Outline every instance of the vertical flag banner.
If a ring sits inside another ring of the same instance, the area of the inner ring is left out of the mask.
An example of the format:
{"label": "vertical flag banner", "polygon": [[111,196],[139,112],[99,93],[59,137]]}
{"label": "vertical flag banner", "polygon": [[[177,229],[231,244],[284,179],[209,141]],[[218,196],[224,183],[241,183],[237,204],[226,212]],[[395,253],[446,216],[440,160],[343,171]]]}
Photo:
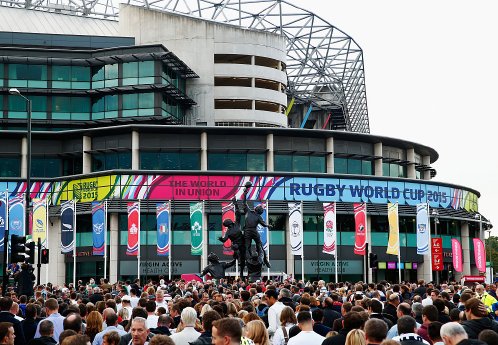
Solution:
{"label": "vertical flag banner", "polygon": [[92,203],[92,235],[93,247],[92,251],[94,256],[104,256],[105,252],[106,238],[106,230],[107,226],[106,221],[107,217],[106,212],[105,201],[97,201]]}
{"label": "vertical flag banner", "polygon": [[453,238],[452,241],[452,247],[453,265],[456,272],[461,272],[463,271],[462,252],[462,248],[460,243],[458,239]]}
{"label": "vertical flag banner", "polygon": [[203,235],[203,202],[196,203],[190,203],[190,211],[191,233],[191,255],[200,256],[202,255]]}
{"label": "vertical flag banner", "polygon": [[32,238],[35,243],[37,243],[39,237],[41,240],[42,246],[46,246],[47,234],[47,199],[32,198],[33,203],[32,226]]}
{"label": "vertical flag banner", "polygon": [[432,245],[432,267],[433,271],[442,271],[443,269],[443,257],[442,242],[442,238],[433,238],[431,239]]}
{"label": "vertical flag banner", "polygon": [[303,255],[303,224],[302,209],[300,201],[295,203],[288,203],[289,211],[289,218],[290,232],[289,230],[290,237],[291,251],[293,256],[299,255]]}
{"label": "vertical flag banner", "polygon": [[126,255],[131,256],[138,256],[139,239],[140,225],[139,202],[130,202],[127,204],[128,216],[128,241],[127,246]]}
{"label": "vertical flag banner", "polygon": [[[268,238],[269,240],[269,235],[268,228],[258,224],[257,229],[261,239],[263,247],[264,252],[268,252],[269,243]],[[268,224],[268,220],[267,203],[266,201],[262,201],[259,205],[261,205],[263,209],[263,213],[261,215],[262,219]]]}
{"label": "vertical flag banner", "polygon": [[170,202],[166,202],[162,203],[156,203],[156,212],[157,234],[157,256],[170,256],[170,240],[171,236],[170,229],[171,222],[170,221]]}
{"label": "vertical flag banner", "polygon": [[75,244],[74,239],[74,231],[75,223],[74,225],[75,208],[75,204],[73,200],[69,200],[61,203],[61,254],[71,253],[74,249]]}
{"label": "vertical flag banner", "polygon": [[366,223],[367,218],[366,217],[366,203],[354,203],[355,230],[355,239],[354,254],[361,255],[366,255],[366,238],[367,238],[366,234],[367,230]]}
{"label": "vertical flag banner", "polygon": [[8,207],[7,203],[8,197],[8,192],[0,192],[0,251],[4,251],[4,241],[5,231],[7,228],[7,217]]}
{"label": "vertical flag banner", "polygon": [[399,255],[400,240],[399,239],[399,228],[398,207],[398,203],[388,203],[388,213],[389,233],[389,237],[387,249],[386,253],[393,255]]}
{"label": "vertical flag banner", "polygon": [[14,196],[9,199],[9,213],[8,217],[9,223],[9,238],[11,235],[24,236],[24,232],[25,204],[24,205],[25,200],[23,196]]}
{"label": "vertical flag banner", "polygon": [[[233,203],[231,202],[222,202],[222,236],[224,236],[227,230],[227,229],[223,224],[224,220],[229,219],[235,222],[235,207]],[[223,243],[223,254],[225,255],[232,256],[234,253],[232,249],[231,248],[231,244],[232,244],[230,239],[227,240],[227,241]]]}
{"label": "vertical flag banner", "polygon": [[336,243],[337,239],[336,224],[336,203],[323,203],[324,215],[324,240],[323,253],[330,254],[336,256]]}
{"label": "vertical flag banner", "polygon": [[430,227],[429,226],[429,205],[426,203],[417,204],[416,226],[417,232],[417,254],[421,255],[425,255],[429,254]]}
{"label": "vertical flag banner", "polygon": [[475,262],[479,272],[485,272],[486,270],[486,254],[484,244],[479,238],[474,238],[473,241],[474,246],[474,250]]}

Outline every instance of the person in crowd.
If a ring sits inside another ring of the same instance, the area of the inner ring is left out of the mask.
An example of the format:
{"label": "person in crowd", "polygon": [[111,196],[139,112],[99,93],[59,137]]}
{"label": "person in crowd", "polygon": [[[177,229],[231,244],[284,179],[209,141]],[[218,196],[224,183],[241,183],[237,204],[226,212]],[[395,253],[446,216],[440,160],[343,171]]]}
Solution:
{"label": "person in crowd", "polygon": [[492,310],[492,305],[498,301],[486,291],[483,285],[477,285],[475,289],[476,294],[478,299],[486,306],[487,309],[491,314]]}
{"label": "person in crowd", "polygon": [[149,345],[175,345],[174,341],[168,336],[166,335],[157,335],[153,337],[149,343]]}
{"label": "person in crowd", "polygon": [[318,334],[313,331],[313,321],[310,312],[300,311],[297,316],[298,326],[300,330],[299,334],[295,336],[290,338],[287,345],[313,344],[318,344],[322,343],[325,338]]}
{"label": "person in crowd", "polygon": [[20,321],[16,319],[10,311],[13,303],[13,300],[9,297],[2,297],[0,300],[0,322],[10,322],[14,330],[15,335],[14,344],[17,345],[24,345],[26,342],[24,335],[22,331],[22,326]]}
{"label": "person in crowd", "polygon": [[490,329],[498,333],[498,323],[495,321],[489,318],[488,310],[483,302],[477,298],[470,298],[465,304],[465,312],[466,320],[461,323],[468,336],[469,339],[477,339],[479,334],[483,330]]}
{"label": "person in crowd", "polygon": [[[334,302],[333,298],[329,297],[328,297],[324,299],[323,304],[323,324],[325,327],[332,328],[335,320],[340,319],[342,315],[338,312],[337,311],[337,305],[334,304]],[[334,296],[338,297],[337,295]]]}
{"label": "person in crowd", "polygon": [[351,331],[347,334],[345,345],[366,345],[366,340],[364,331],[363,331],[359,329],[355,329]]}
{"label": "person in crowd", "polygon": [[14,328],[12,323],[10,322],[0,322],[0,344],[10,345],[14,345],[15,343],[15,337],[16,337]]}
{"label": "person in crowd", "polygon": [[492,330],[484,330],[479,333],[478,340],[483,342],[487,344],[488,345],[493,345],[498,344],[498,333]]}
{"label": "person in crowd", "polygon": [[313,327],[313,331],[325,337],[328,332],[332,329],[328,327],[324,325],[323,324],[323,318],[324,318],[322,309],[314,309],[312,313],[313,323],[314,321]]}
{"label": "person in crowd", "polygon": [[372,345],[377,345],[382,343],[386,339],[388,331],[387,325],[384,321],[377,319],[370,319],[364,324],[365,339],[367,344]]}
{"label": "person in crowd", "polygon": [[79,334],[74,331],[75,330],[67,329],[69,330],[65,330],[60,334],[59,339],[59,344],[62,344],[65,338],[75,335]]}
{"label": "person in crowd", "polygon": [[171,336],[171,332],[170,327],[172,323],[172,321],[171,317],[164,315],[162,315],[158,317],[157,328],[151,329],[150,330],[151,333],[155,335],[164,335]]}
{"label": "person in crowd", "polygon": [[422,313],[422,318],[423,322],[416,332],[419,336],[420,336],[430,344],[432,345],[432,343],[428,335],[428,328],[429,324],[433,322],[438,321],[439,317],[439,314],[437,308],[433,305],[428,305],[423,308]]}
{"label": "person in crowd", "polygon": [[253,320],[248,323],[245,328],[245,337],[253,341],[255,345],[270,345],[268,333],[265,324],[260,320]]}
{"label": "person in crowd", "polygon": [[384,307],[383,313],[385,317],[390,319],[391,320],[393,324],[397,322],[398,317],[397,316],[397,307],[400,303],[399,293],[392,293],[388,298],[388,302]]}
{"label": "person in crowd", "polygon": [[[58,340],[60,335],[64,329],[63,325],[64,317],[59,314],[59,306],[57,300],[54,298],[49,298],[45,303],[45,312],[47,316],[46,319],[53,323],[54,331],[54,340]],[[35,333],[35,338],[41,337],[39,330],[40,323]],[[16,335],[18,338],[17,334]]]}
{"label": "person in crowd", "polygon": [[181,313],[181,323],[183,327],[183,330],[172,335],[171,337],[173,341],[174,341],[176,345],[189,345],[189,343],[197,339],[202,334],[194,329],[197,319],[197,315],[194,309],[190,307],[185,307]]}
{"label": "person in crowd", "polygon": [[428,335],[430,340],[433,345],[444,345],[444,344],[441,338],[440,331],[443,324],[440,322],[436,321],[431,323],[430,323],[427,330],[428,330]]}
{"label": "person in crowd", "polygon": [[357,312],[351,311],[345,314],[343,318],[343,328],[339,330],[337,335],[333,337],[328,338],[323,341],[322,345],[345,345],[346,337],[349,332],[354,329],[358,329],[362,327],[364,323],[364,321],[361,314]]}
{"label": "person in crowd", "polygon": [[272,345],[287,345],[289,338],[289,332],[292,327],[297,325],[297,319],[295,314],[291,307],[285,306],[282,310],[280,317],[280,326],[275,332],[272,341]]}
{"label": "person in crowd", "polygon": [[268,322],[269,326],[268,328],[269,336],[272,337],[276,331],[280,324],[280,316],[282,311],[285,306],[283,303],[278,300],[278,294],[276,290],[272,289],[268,289],[265,293],[268,303],[270,307],[268,310]]}
{"label": "person in crowd", "polygon": [[35,338],[31,340],[28,344],[31,345],[53,345],[58,343],[59,337],[57,337],[57,341],[56,342],[54,334],[55,328],[54,330],[54,325],[51,320],[45,319],[47,320],[44,320],[39,323],[39,327],[40,337]]}
{"label": "person in crowd", "polygon": [[211,344],[212,340],[212,324],[216,321],[222,319],[218,312],[213,310],[205,313],[202,319],[202,325],[203,331],[198,338],[194,341],[189,343],[191,345],[204,345]]}
{"label": "person in crowd", "polygon": [[414,318],[410,316],[403,316],[399,318],[397,323],[399,336],[393,338],[393,340],[398,341],[402,345],[429,345],[429,343],[416,333],[417,329],[416,326],[416,322]]}
{"label": "person in crowd", "polygon": [[25,314],[25,318],[21,323],[22,330],[25,337],[25,341],[28,342],[32,339],[34,338],[34,337],[39,320],[37,320],[37,310],[36,306],[32,303],[30,303],[26,305]]}
{"label": "person in crowd", "polygon": [[368,309],[367,309],[369,316],[370,319],[377,319],[381,320],[385,322],[387,327],[389,328],[393,327],[393,323],[390,318],[387,318],[388,314],[384,314],[386,315],[385,317],[382,313],[382,303],[375,299],[373,299],[369,301],[368,305]]}
{"label": "person in crowd", "polygon": [[443,341],[445,345],[486,345],[486,344],[476,339],[470,339],[467,333],[461,324],[454,322],[450,322],[445,324],[441,327],[440,334]]}
{"label": "person in crowd", "polygon": [[103,339],[104,335],[110,332],[117,332],[119,336],[123,336],[127,334],[125,331],[118,328],[118,318],[117,314],[113,311],[108,311],[106,314],[105,322],[106,326],[107,327],[100,332],[96,334],[92,343],[92,345],[102,345],[103,343]]}
{"label": "person in crowd", "polygon": [[234,318],[226,318],[215,321],[212,326],[212,345],[241,345],[242,329],[240,324],[238,320]]}
{"label": "person in crowd", "polygon": [[91,342],[93,342],[96,335],[96,334],[100,333],[103,329],[103,323],[104,321],[102,316],[99,312],[95,311],[91,311],[87,317],[86,324],[86,330],[85,334],[89,337]]}
{"label": "person in crowd", "polygon": [[[397,317],[399,318],[403,316],[412,316],[412,309],[408,303],[401,303],[398,305],[397,312]],[[389,330],[387,334],[387,339],[391,339],[399,335],[398,333],[397,324],[394,324]],[[417,322],[417,330],[421,325]]]}

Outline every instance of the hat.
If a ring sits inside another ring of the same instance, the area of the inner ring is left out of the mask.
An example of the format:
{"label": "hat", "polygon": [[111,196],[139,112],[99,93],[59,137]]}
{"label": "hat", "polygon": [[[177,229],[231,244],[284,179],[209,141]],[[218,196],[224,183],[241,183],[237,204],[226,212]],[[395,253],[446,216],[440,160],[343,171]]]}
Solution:
{"label": "hat", "polygon": [[131,300],[130,296],[126,295],[121,298],[122,301],[126,301],[130,302]]}

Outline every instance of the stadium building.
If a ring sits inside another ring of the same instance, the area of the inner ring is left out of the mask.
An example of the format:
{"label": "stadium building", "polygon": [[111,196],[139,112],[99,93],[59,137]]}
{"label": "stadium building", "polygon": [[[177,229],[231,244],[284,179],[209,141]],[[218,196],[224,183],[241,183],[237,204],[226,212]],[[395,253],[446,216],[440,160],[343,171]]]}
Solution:
{"label": "stadium building", "polygon": [[[367,202],[368,249],[378,255],[378,269],[369,269],[369,279],[398,281],[398,257],[386,254],[388,231],[387,202],[399,202],[402,279],[433,279],[428,256],[416,254],[416,204],[429,202],[431,232],[442,238],[444,267],[440,279],[478,274],[474,258],[473,238],[482,238],[488,223],[478,212],[479,192],[468,187],[433,181],[438,154],[434,149],[418,143],[370,134],[363,64],[363,52],[351,37],[312,13],[296,7],[286,1],[263,1],[256,5],[248,1],[225,1],[215,6],[206,1],[158,2],[152,7],[139,3],[113,6],[111,2],[82,2],[80,6],[36,2],[0,1],[0,79],[1,87],[0,188],[13,195],[25,195],[27,171],[31,170],[31,197],[49,200],[47,245],[50,250],[50,264],[42,268],[42,281],[71,282],[73,278],[73,254],[61,254],[61,201],[76,200],[77,279],[104,276],[104,258],[92,255],[92,201],[107,200],[107,256],[109,281],[137,277],[137,259],[126,255],[127,233],[127,201],[140,200],[141,226],[141,278],[168,276],[167,260],[156,255],[156,202],[172,200],[172,275],[200,272],[210,250],[222,256],[221,233],[221,203],[240,196],[245,183],[251,181],[250,197],[252,201],[267,200],[269,221],[274,226],[270,233],[271,276],[289,273],[301,276],[301,257],[291,255],[288,201],[303,201],[304,271],[306,278],[334,280],[334,256],[323,253],[323,202],[336,201],[339,281],[363,279],[364,257],[353,254],[355,231],[353,208],[354,202]],[[190,255],[190,202],[204,201],[203,256]],[[463,273],[453,270],[451,239],[459,239],[463,252]],[[28,115],[26,98],[31,101],[31,142],[27,134]]]}

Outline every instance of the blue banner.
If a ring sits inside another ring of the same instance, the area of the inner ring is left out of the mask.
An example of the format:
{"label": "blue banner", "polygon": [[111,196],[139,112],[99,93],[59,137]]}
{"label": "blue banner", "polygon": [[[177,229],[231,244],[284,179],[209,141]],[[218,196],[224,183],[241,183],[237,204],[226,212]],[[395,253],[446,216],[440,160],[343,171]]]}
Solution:
{"label": "blue banner", "polygon": [[7,199],[8,193],[6,192],[0,192],[0,252],[3,252],[4,248],[4,241],[5,231],[7,228]]}
{"label": "blue banner", "polygon": [[157,203],[156,207],[157,227],[157,256],[168,256],[170,253],[170,205],[169,201],[164,203]]}
{"label": "blue banner", "polygon": [[106,223],[106,201],[101,201],[99,202],[92,202],[92,225],[93,233],[92,231],[93,249],[93,255],[98,256],[104,256],[105,250]]}
{"label": "blue banner", "polygon": [[24,223],[25,225],[25,200],[23,196],[14,196],[9,199],[9,213],[8,217],[9,229],[9,237],[12,235],[25,236]]}
{"label": "blue banner", "polygon": [[70,253],[74,250],[75,242],[75,204],[73,200],[62,202],[61,207],[61,254]]}
{"label": "blue banner", "polygon": [[429,246],[430,236],[429,211],[429,205],[426,203],[421,203],[417,205],[416,225],[417,229],[417,254],[421,255],[425,255],[430,254],[430,250]]}

